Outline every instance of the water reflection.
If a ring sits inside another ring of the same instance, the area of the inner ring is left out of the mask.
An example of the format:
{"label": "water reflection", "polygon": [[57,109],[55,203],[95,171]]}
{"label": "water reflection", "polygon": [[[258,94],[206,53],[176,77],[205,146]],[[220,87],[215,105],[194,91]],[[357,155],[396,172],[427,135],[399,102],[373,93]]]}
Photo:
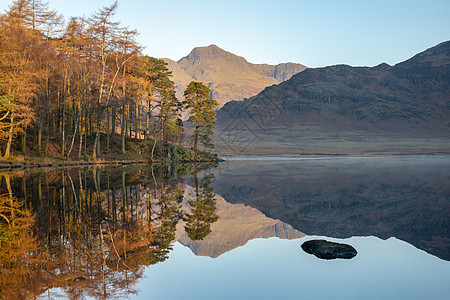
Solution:
{"label": "water reflection", "polygon": [[[372,299],[387,298],[370,290],[374,282],[385,286],[387,292],[396,291],[401,298],[406,283],[413,286],[417,295],[428,294],[441,287],[448,276],[449,263],[435,257],[450,260],[450,192],[450,157],[399,157],[297,161],[240,161],[223,164],[216,169],[204,170],[210,166],[180,165],[131,166],[115,168],[63,169],[56,171],[38,171],[0,174],[0,297],[25,299],[36,296],[82,298],[116,298],[134,295],[143,298],[207,298],[218,290],[222,291],[217,298],[296,298],[300,282],[304,293],[312,298],[323,285],[323,274],[340,274],[331,296],[354,295],[354,285],[344,284],[356,273],[364,295],[373,295]],[[349,238],[346,242],[358,249],[358,255],[350,261],[334,263],[322,261],[304,253],[300,246],[306,240],[305,233],[323,238]],[[257,238],[266,238],[275,236],[292,241],[276,239],[248,241]],[[393,274],[389,268],[397,270],[394,277],[385,279],[386,274]],[[375,236],[383,238],[355,238],[351,236]],[[429,278],[425,286],[415,284]],[[400,278],[404,285],[393,286]],[[435,296],[448,295],[447,290]],[[410,271],[411,265],[420,266]],[[246,291],[241,296],[235,291]],[[410,244],[428,252],[419,251]]]}
{"label": "water reflection", "polygon": [[[140,294],[129,298],[134,299],[194,299],[198,300],[223,299],[334,299],[344,300],[355,299],[406,299],[410,300],[435,299],[443,300],[448,298],[450,291],[449,279],[450,275],[450,263],[421,251],[407,243],[394,238],[384,240],[374,237],[355,237],[343,240],[319,236],[309,236],[301,239],[285,240],[275,238],[250,240],[245,247],[239,247],[215,259],[196,256],[187,248],[175,242],[171,258],[163,264],[145,270],[144,275],[151,280],[137,284]],[[304,242],[311,239],[323,239],[353,245],[359,252],[352,260],[322,260],[306,253],[300,247]]]}
{"label": "water reflection", "polygon": [[215,170],[216,178],[214,184],[216,192],[224,197],[229,203],[241,203],[258,209],[270,218],[279,219],[309,235],[317,235],[344,238],[355,236],[376,236],[384,239],[396,237],[443,259],[450,261],[450,157],[446,156],[438,157],[399,157],[355,158],[285,161],[231,161]]}
{"label": "water reflection", "polygon": [[[177,226],[177,230],[175,240],[187,247],[197,256],[207,256],[213,258],[217,258],[226,253],[234,249],[245,245],[248,241],[259,238],[264,238],[277,237],[283,239],[294,239],[304,237],[305,234],[295,229],[290,225],[275,219],[268,218],[262,213],[256,209],[240,204],[232,204],[227,202],[221,196],[216,194],[215,197],[217,205],[216,214],[219,218],[216,222],[212,223],[210,227],[211,232],[202,240],[193,240],[189,238],[184,227],[184,222],[180,222]],[[184,199],[195,199],[195,191],[192,187],[186,186]],[[185,200],[184,205],[188,205]]]}
{"label": "water reflection", "polygon": [[216,213],[216,203],[214,189],[211,185],[212,180],[215,176],[211,174],[207,175],[199,182],[197,174],[194,174],[195,197],[191,200],[187,201],[191,209],[191,212],[186,214],[185,221],[186,221],[185,230],[189,238],[194,241],[197,240],[202,240],[211,233],[211,224],[217,221],[219,217]]}
{"label": "water reflection", "polygon": [[[39,295],[48,289],[58,287],[64,290],[65,297],[75,298],[92,297],[118,297],[136,293],[134,286],[143,273],[143,267],[166,260],[171,250],[177,225],[181,219],[186,219],[186,233],[194,239],[203,239],[210,231],[211,223],[217,221],[216,206],[211,185],[213,175],[197,175],[205,166],[173,166],[156,165],[145,167],[133,167],[110,169],[65,169],[54,172],[43,172],[2,174],[0,205],[0,294],[11,298],[24,299]],[[180,210],[183,201],[185,174],[192,173],[195,196],[187,209]]]}

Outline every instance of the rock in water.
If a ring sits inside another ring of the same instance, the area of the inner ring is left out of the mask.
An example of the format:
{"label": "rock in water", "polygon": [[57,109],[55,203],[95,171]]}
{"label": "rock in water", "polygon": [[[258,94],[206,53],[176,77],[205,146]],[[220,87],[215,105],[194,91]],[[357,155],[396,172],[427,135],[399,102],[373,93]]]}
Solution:
{"label": "rock in water", "polygon": [[334,259],[339,258],[346,259],[350,259],[356,256],[357,252],[352,246],[345,244],[336,243],[323,240],[310,240],[303,243],[301,247],[307,254],[312,254],[321,259]]}

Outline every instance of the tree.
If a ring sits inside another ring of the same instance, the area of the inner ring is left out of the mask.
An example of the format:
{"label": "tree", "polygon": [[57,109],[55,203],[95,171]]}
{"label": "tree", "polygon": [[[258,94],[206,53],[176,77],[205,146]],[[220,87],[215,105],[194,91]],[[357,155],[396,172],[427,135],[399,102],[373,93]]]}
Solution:
{"label": "tree", "polygon": [[188,86],[184,94],[186,100],[182,103],[183,108],[190,110],[188,121],[194,125],[194,131],[193,135],[194,141],[194,150],[196,151],[198,147],[198,142],[202,143],[206,147],[212,148],[213,146],[210,136],[213,134],[214,123],[216,123],[216,114],[215,109],[218,105],[217,101],[211,99],[211,90],[202,83],[193,81]]}
{"label": "tree", "polygon": [[[7,158],[13,150],[42,152],[60,155],[69,159],[74,152],[78,152],[78,157],[88,153],[89,140],[94,138],[92,156],[96,159],[100,154],[100,138],[107,133],[106,148],[108,152],[110,135],[116,135],[117,123],[121,121],[122,152],[125,152],[125,136],[141,139],[154,138],[153,151],[157,142],[176,141],[183,133],[179,102],[176,98],[170,72],[165,61],[140,54],[141,47],[136,40],[137,32],[120,26],[114,19],[118,1],[107,7],[103,7],[88,18],[71,18],[64,29],[62,16],[55,11],[49,9],[46,0],[13,0],[7,11],[0,15],[0,116],[1,153]],[[199,129],[196,136],[197,143],[203,132]],[[46,144],[44,149],[41,139],[46,136]],[[32,150],[26,147],[32,139]]]}
{"label": "tree", "polygon": [[[108,108],[109,101],[114,93],[120,70],[124,70],[126,63],[139,53],[141,47],[134,41],[137,31],[132,31],[119,27],[119,22],[113,22],[112,19],[116,12],[118,4],[116,0],[113,5],[101,9],[88,20],[90,25],[88,31],[93,41],[93,50],[96,54],[98,58],[99,69],[98,67],[99,74],[97,106],[97,127],[93,150],[93,158],[97,158],[100,153],[100,134],[104,110]],[[123,91],[124,96],[126,91]],[[102,103],[105,99],[105,104]]]}
{"label": "tree", "polygon": [[[180,117],[180,104],[175,95],[174,84],[170,78],[173,74],[167,67],[167,63],[162,60],[147,56],[142,56],[135,59],[126,72],[127,77],[127,84],[125,88],[127,89],[127,95],[135,99],[136,105],[141,102],[141,112],[144,105],[146,110],[145,119],[144,139],[150,136],[150,130],[152,123],[154,129],[152,134],[154,141],[152,149],[152,160],[157,140],[164,143],[168,141],[170,137],[176,137],[182,134],[182,128],[179,121],[177,121]],[[138,125],[138,120],[135,120],[135,131],[142,127]],[[134,117],[141,119],[137,109]],[[152,121],[152,113],[155,112],[154,117],[154,121]]]}
{"label": "tree", "polygon": [[[167,64],[164,60],[158,59],[151,57],[144,57],[147,61],[147,79],[150,83],[151,89],[151,100],[154,104],[153,108],[159,111],[158,119],[159,121],[159,134],[154,133],[155,140],[159,137],[159,141],[166,142],[169,135],[177,135],[177,133],[174,129],[176,121],[180,116],[179,112],[180,108],[179,103],[175,96],[174,84],[170,77],[172,76],[172,72],[168,69]],[[150,127],[150,115],[148,115],[148,127]]]}
{"label": "tree", "polygon": [[36,61],[42,53],[42,49],[40,40],[25,29],[17,20],[8,15],[0,20],[0,82],[3,86],[3,95],[11,95],[10,103],[14,104],[9,114],[5,120],[9,125],[8,139],[5,149],[4,158],[9,157],[13,138],[19,133],[24,133],[24,129],[34,119],[34,109],[31,108],[31,104],[36,94],[37,87],[36,78],[39,76]]}
{"label": "tree", "polygon": [[99,84],[98,88],[99,90],[99,94],[97,104],[98,113],[97,116],[97,128],[95,140],[93,148],[93,158],[95,159],[99,155],[100,145],[100,130],[102,115],[102,101],[106,82],[107,62],[108,55],[113,51],[115,38],[119,23],[111,20],[115,13],[118,5],[117,0],[110,7],[104,7],[95,14],[89,19],[90,27],[89,31],[93,40],[94,50],[98,55],[100,65]]}
{"label": "tree", "polygon": [[15,108],[15,106],[12,102],[14,97],[10,95],[1,95],[0,93],[0,141],[6,140],[8,137],[9,129],[11,126],[10,120],[6,118],[11,115],[11,114]]}

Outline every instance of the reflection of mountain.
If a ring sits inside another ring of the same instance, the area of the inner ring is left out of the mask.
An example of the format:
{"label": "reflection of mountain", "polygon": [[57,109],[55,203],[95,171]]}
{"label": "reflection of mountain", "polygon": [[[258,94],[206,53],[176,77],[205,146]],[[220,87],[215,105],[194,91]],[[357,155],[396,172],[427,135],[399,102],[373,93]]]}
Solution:
{"label": "reflection of mountain", "polygon": [[[194,241],[190,240],[184,230],[184,223],[179,223],[177,227],[176,239],[182,244],[190,248],[196,255],[207,256],[215,258],[226,252],[238,247],[244,245],[250,240],[257,238],[279,237],[285,239],[290,239],[299,238],[305,236],[302,232],[297,231],[287,224],[278,220],[268,218],[262,213],[256,209],[240,204],[232,204],[225,201],[221,196],[217,195],[217,213],[220,219],[211,225],[212,232],[203,240],[199,241]],[[193,196],[191,188],[187,187],[185,194],[185,204],[189,198]]]}
{"label": "reflection of mountain", "polygon": [[242,203],[258,209],[268,217],[278,219],[309,235],[322,235],[343,238],[354,236],[366,236],[373,235],[382,238],[396,237],[443,259],[450,260],[450,179],[449,175],[450,161],[448,157],[426,158],[414,157],[412,158],[373,158],[275,162],[236,162],[231,164],[230,168],[218,170],[216,176],[215,191],[231,203]]}

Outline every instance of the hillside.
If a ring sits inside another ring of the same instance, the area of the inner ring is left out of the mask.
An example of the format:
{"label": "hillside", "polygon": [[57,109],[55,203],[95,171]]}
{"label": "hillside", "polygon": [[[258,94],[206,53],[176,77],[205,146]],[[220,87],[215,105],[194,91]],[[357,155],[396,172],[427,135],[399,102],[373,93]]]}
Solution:
{"label": "hillside", "polygon": [[189,82],[193,80],[200,81],[207,85],[212,91],[212,97],[219,102],[220,106],[229,101],[234,100],[241,100],[255,95],[262,91],[265,87],[277,84],[290,78],[295,74],[307,68],[300,64],[288,63],[284,63],[276,65],[258,64],[249,63],[246,59],[226,51],[214,45],[209,45],[211,46],[194,48],[189,55],[176,62],[169,59],[164,59],[168,64],[169,68],[173,73],[173,78],[176,87],[177,95],[180,99]]}
{"label": "hillside", "polygon": [[[402,145],[398,146],[399,137],[405,139],[407,147],[426,147],[431,146],[427,138],[439,138],[439,150],[449,149],[448,138],[450,134],[450,42],[444,42],[394,66],[384,64],[374,67],[352,67],[345,65],[339,65],[322,68],[310,68],[275,86],[269,87],[256,96],[244,102],[229,102],[218,113],[218,124],[216,132],[216,142],[220,145],[228,145],[245,152],[242,144],[255,153],[258,145],[265,147],[264,153],[277,153],[277,147],[290,148],[289,154],[302,153],[301,149],[309,148],[319,150],[325,153],[334,151],[338,153],[358,149],[364,152],[377,148],[381,151],[402,150]],[[416,145],[417,138],[424,139]]]}
{"label": "hillside", "polygon": [[171,70],[172,74],[173,75],[171,79],[174,81],[175,87],[176,95],[178,99],[183,99],[183,94],[188,85],[193,79],[193,78],[182,69],[180,67],[176,62],[172,60],[167,58],[163,58],[164,61],[168,64],[168,68]]}

